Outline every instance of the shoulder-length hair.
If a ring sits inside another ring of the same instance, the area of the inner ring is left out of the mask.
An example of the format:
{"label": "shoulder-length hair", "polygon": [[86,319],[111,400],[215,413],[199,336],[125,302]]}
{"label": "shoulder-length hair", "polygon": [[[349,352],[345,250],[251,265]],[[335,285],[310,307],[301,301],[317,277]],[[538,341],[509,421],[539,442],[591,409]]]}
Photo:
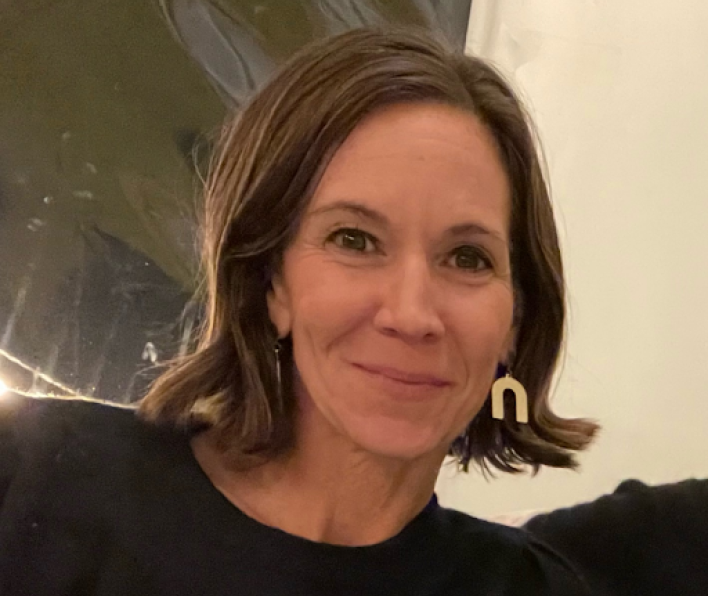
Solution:
{"label": "shoulder-length hair", "polygon": [[292,348],[286,341],[282,351],[282,384],[276,380],[276,331],[269,318],[266,301],[270,277],[278,268],[323,171],[336,150],[367,115],[389,105],[405,102],[437,102],[465,110],[480,120],[492,134],[511,185],[511,258],[515,300],[515,351],[511,365],[515,376],[526,388],[529,400],[529,424],[519,425],[509,417],[502,421],[491,418],[489,400],[449,451],[466,471],[470,462],[510,472],[520,471],[526,466],[576,467],[574,452],[587,446],[598,427],[592,421],[559,418],[549,407],[549,391],[564,337],[565,311],[563,267],[548,189],[539,158],[533,126],[512,89],[494,68],[481,59],[465,55],[418,31],[361,29],[311,44],[292,58],[240,113],[229,119],[222,130],[206,181],[201,284],[204,321],[190,353],[170,363],[139,404],[139,412],[147,421],[184,427],[210,427],[235,466],[250,467],[284,454],[294,446],[295,397],[292,390]]}

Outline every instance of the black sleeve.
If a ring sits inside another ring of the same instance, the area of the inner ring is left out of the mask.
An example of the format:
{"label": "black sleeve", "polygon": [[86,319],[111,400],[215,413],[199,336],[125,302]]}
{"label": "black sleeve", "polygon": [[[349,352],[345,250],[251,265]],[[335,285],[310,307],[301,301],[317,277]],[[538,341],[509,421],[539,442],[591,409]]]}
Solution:
{"label": "black sleeve", "polygon": [[516,575],[511,583],[515,586],[513,596],[590,596],[592,593],[588,584],[571,564],[549,546],[531,536],[525,550],[522,564],[516,570]]}
{"label": "black sleeve", "polygon": [[616,596],[658,595],[665,596],[706,596],[708,592],[708,480],[691,480],[660,486],[648,486],[636,480],[622,482],[615,492],[589,503],[534,517],[524,527],[568,559],[589,583],[594,593]]}

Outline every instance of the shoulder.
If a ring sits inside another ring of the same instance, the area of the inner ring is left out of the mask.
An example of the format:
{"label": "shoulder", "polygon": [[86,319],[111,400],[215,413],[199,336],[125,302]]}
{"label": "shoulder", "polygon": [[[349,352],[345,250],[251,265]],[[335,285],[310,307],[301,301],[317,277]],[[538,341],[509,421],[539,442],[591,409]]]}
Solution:
{"label": "shoulder", "polygon": [[3,405],[0,414],[0,503],[2,503],[14,482],[41,484],[55,487],[65,481],[70,483],[75,476],[85,481],[91,478],[98,480],[110,474],[116,475],[129,466],[131,461],[152,450],[159,454],[159,446],[177,433],[150,427],[137,418],[134,408],[86,399],[22,398]]}
{"label": "shoulder", "polygon": [[37,398],[17,397],[3,403],[0,413],[0,427],[6,431],[10,429],[18,430],[21,426],[22,430],[31,430],[39,424],[43,425],[45,430],[56,431],[60,429],[77,428],[77,423],[85,422],[106,423],[126,422],[134,418],[135,408],[129,405],[114,404],[96,399],[81,397],[59,398]]}
{"label": "shoulder", "polygon": [[497,577],[508,594],[541,595],[573,595],[584,596],[589,593],[583,580],[570,563],[527,531],[472,517],[457,511],[440,508],[438,515],[442,527],[447,534],[448,541],[461,564],[490,571],[492,576]]}
{"label": "shoulder", "polygon": [[[49,586],[58,594],[84,592],[82,586],[96,578],[102,561],[115,555],[117,561],[123,561],[127,555],[123,545],[130,543],[124,538],[141,529],[137,505],[152,488],[163,480],[173,453],[181,452],[169,443],[174,435],[149,427],[138,419],[134,409],[81,399],[23,399],[4,404],[0,420],[0,562],[13,561],[12,565],[0,565],[0,584],[23,586],[14,593],[46,593]],[[161,509],[154,506],[149,513],[159,518]],[[41,578],[42,591],[37,589],[37,578]]]}
{"label": "shoulder", "polygon": [[2,448],[18,453],[23,459],[31,455],[38,456],[42,453],[57,449],[59,456],[62,448],[73,444],[94,442],[98,445],[106,445],[109,439],[124,435],[140,425],[135,416],[134,409],[82,398],[69,399],[59,398],[21,398],[4,407],[4,411],[0,420],[0,434],[3,440]]}

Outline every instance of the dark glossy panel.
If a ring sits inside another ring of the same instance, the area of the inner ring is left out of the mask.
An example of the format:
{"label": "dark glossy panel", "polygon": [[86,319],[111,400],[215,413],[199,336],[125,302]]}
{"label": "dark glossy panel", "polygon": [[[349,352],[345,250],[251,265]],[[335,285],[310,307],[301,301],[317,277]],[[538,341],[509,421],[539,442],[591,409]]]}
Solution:
{"label": "dark glossy panel", "polygon": [[0,382],[27,393],[78,393],[121,402],[138,398],[150,377],[149,364],[175,355],[195,316],[185,307],[193,287],[195,259],[195,211],[199,204],[197,167],[209,150],[205,137],[219,125],[229,107],[240,105],[294,51],[312,39],[357,26],[387,21],[411,23],[442,29],[456,44],[463,45],[471,0],[349,1],[120,0],[0,0],[0,341]]}

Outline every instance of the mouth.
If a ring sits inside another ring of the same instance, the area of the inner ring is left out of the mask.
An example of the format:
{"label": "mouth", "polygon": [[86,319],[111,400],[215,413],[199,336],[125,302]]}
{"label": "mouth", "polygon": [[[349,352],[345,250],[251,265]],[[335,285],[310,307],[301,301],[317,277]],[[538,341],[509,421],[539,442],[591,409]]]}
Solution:
{"label": "mouth", "polygon": [[357,363],[352,364],[359,369],[374,375],[378,375],[387,379],[407,385],[416,386],[425,386],[439,388],[450,386],[452,383],[446,379],[433,374],[417,373],[410,372],[390,367]]}

